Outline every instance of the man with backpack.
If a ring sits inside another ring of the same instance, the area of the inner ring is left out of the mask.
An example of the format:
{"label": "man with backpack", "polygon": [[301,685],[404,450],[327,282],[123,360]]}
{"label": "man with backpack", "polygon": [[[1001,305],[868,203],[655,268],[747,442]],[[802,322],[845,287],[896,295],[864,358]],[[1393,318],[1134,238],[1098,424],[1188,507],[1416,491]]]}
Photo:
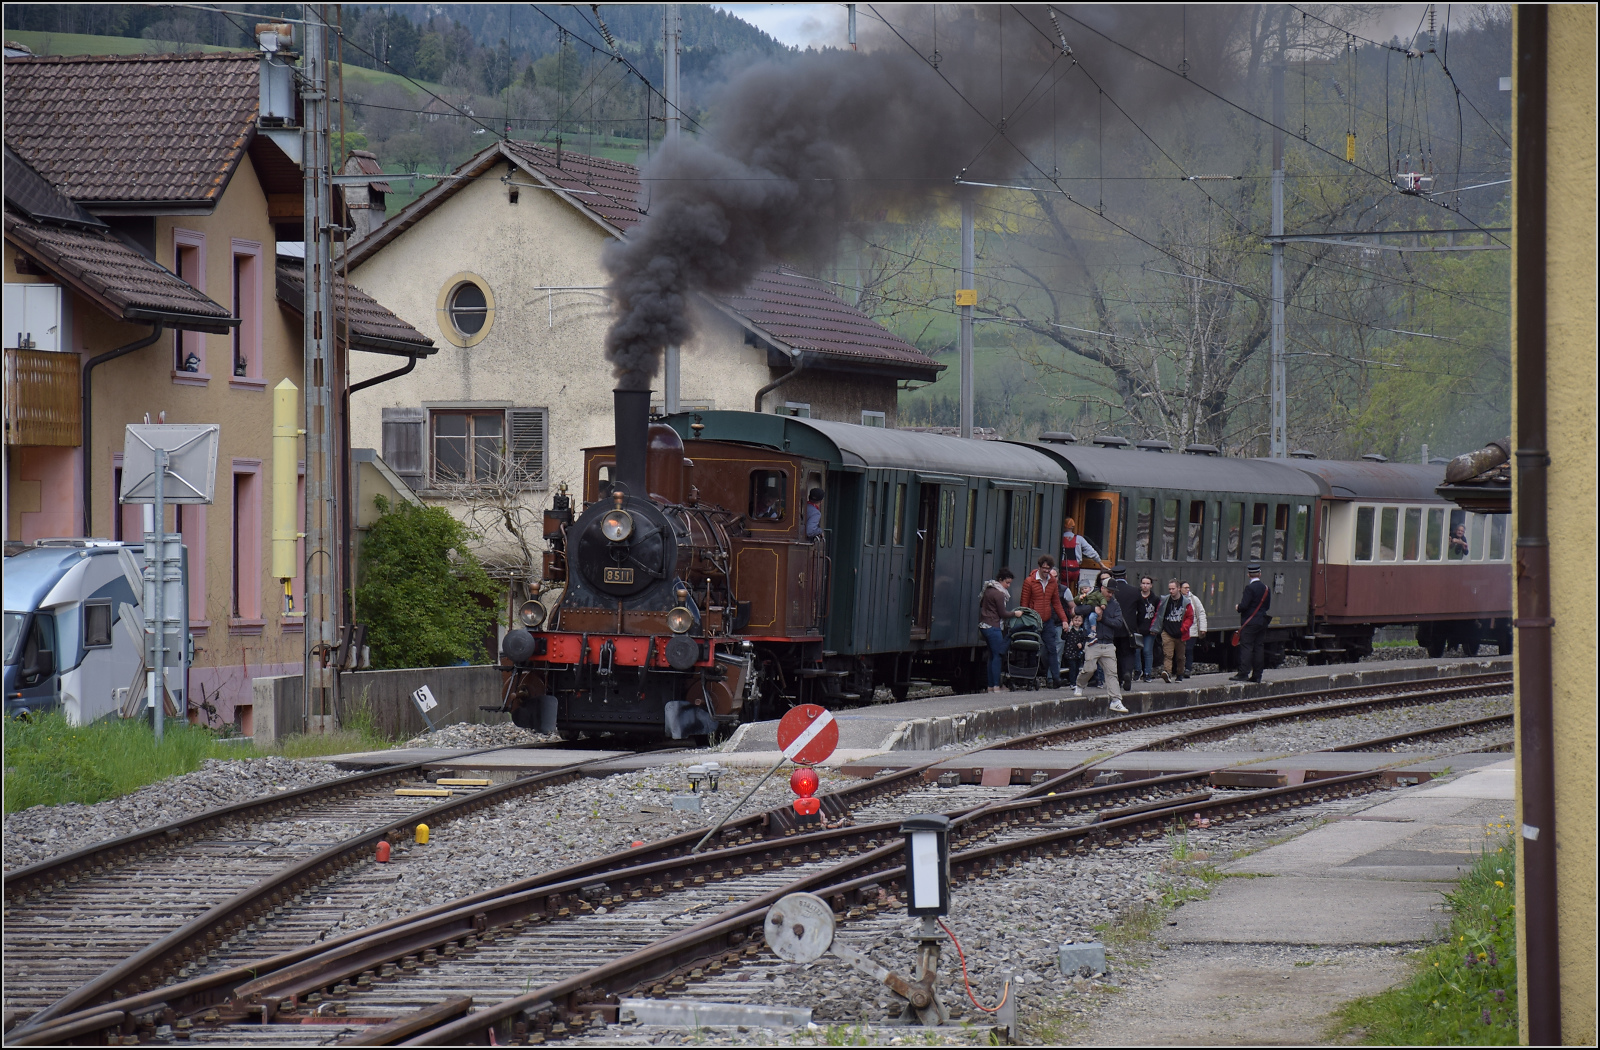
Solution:
{"label": "man with backpack", "polygon": [[1235,610],[1241,617],[1239,633],[1239,669],[1233,680],[1261,683],[1265,662],[1265,637],[1271,618],[1268,612],[1270,608],[1270,590],[1260,578],[1261,570],[1259,563],[1247,566],[1249,581]]}
{"label": "man with backpack", "polygon": [[1105,685],[1111,697],[1110,710],[1116,713],[1128,713],[1122,699],[1122,690],[1117,663],[1117,650],[1113,642],[1119,628],[1126,634],[1126,617],[1114,593],[1111,580],[1104,580],[1100,594],[1101,602],[1093,618],[1085,653],[1087,667],[1098,667],[1104,674]]}

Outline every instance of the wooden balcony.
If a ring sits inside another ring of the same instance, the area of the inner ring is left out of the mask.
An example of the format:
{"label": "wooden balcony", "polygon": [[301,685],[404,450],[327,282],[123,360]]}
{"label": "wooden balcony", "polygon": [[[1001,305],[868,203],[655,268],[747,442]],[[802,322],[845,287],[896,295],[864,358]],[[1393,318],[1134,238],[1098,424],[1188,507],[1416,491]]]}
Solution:
{"label": "wooden balcony", "polygon": [[81,414],[80,359],[77,354],[23,349],[5,349],[4,354],[5,444],[21,446],[78,446],[82,440]]}

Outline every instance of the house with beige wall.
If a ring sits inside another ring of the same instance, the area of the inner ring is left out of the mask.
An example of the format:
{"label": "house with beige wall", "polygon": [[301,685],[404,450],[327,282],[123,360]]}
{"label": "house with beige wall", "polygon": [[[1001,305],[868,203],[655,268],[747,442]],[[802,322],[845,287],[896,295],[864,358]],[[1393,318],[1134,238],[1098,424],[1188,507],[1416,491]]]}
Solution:
{"label": "house with beige wall", "polygon": [[[252,677],[300,672],[304,655],[302,579],[294,579],[291,610],[270,572],[273,388],[285,379],[302,384],[303,363],[296,260],[278,258],[278,240],[300,240],[301,173],[295,161],[257,127],[260,55],[226,54],[107,57],[8,57],[5,61],[5,537],[9,546],[49,537],[96,537],[140,543],[144,507],[117,504],[125,424],[147,422],[220,424],[215,502],[171,508],[165,527],[181,533],[189,553],[188,593],[195,657],[186,690],[193,714],[204,701],[224,720],[251,731]],[[408,361],[433,351],[429,340],[352,287],[335,301],[349,304],[346,358],[375,353]]]}
{"label": "house with beige wall", "polygon": [[[512,140],[491,145],[348,251],[350,278],[442,347],[435,357],[351,407],[354,441],[383,449],[383,458],[428,501],[459,503],[465,480],[492,474],[502,451],[525,470],[526,501],[542,509],[557,484],[579,491],[583,448],[612,443],[612,374],[602,350],[611,315],[601,251],[643,220],[649,197],[632,166]],[[895,426],[897,389],[905,381],[931,381],[943,367],[832,293],[826,284],[794,270],[778,268],[762,273],[740,296],[701,297],[694,303],[696,335],[680,352],[680,403],[683,408],[754,409],[783,412],[864,425]],[[357,361],[354,377],[377,373],[377,364]],[[654,401],[662,406],[664,377],[657,373]]]}

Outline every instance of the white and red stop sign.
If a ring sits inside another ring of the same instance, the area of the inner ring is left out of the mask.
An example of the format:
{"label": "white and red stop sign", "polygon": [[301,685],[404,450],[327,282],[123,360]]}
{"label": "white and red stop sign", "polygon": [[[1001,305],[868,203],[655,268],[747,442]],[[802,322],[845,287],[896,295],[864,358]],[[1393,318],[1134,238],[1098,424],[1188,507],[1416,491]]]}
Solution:
{"label": "white and red stop sign", "polygon": [[839,737],[838,723],[830,711],[816,704],[804,704],[791,709],[780,721],[777,732],[778,743],[785,757],[797,763],[812,765],[826,760],[836,749]]}

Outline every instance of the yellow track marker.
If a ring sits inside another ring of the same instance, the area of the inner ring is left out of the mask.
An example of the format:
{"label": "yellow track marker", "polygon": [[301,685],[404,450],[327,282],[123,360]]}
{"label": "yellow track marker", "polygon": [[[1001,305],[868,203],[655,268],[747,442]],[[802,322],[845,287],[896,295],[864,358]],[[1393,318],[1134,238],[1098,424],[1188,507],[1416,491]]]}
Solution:
{"label": "yellow track marker", "polygon": [[449,797],[453,795],[452,791],[448,789],[422,788],[402,788],[395,791],[396,796],[423,797]]}
{"label": "yellow track marker", "polygon": [[482,787],[489,786],[492,782],[488,779],[462,778],[440,778],[435,782],[440,785],[459,786]]}

